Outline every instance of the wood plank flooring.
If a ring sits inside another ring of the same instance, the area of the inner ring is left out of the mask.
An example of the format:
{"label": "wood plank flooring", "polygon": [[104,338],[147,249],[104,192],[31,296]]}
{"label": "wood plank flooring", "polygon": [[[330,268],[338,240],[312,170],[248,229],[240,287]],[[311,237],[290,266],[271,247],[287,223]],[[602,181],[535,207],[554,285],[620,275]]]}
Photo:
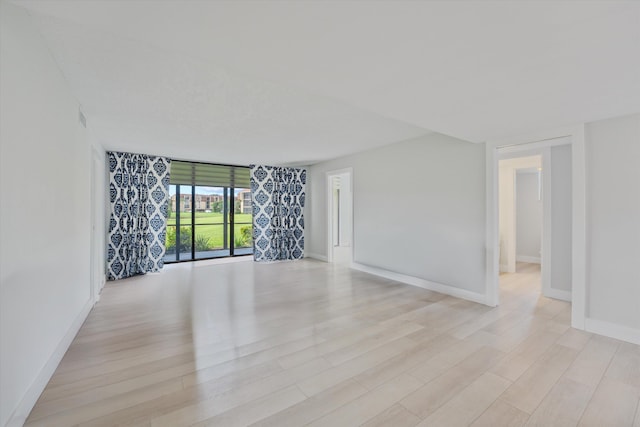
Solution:
{"label": "wood plank flooring", "polygon": [[325,263],[307,260],[272,264],[199,262],[167,266],[161,273],[109,283],[27,420],[27,426],[248,426],[508,426],[640,426],[640,347],[569,328],[570,304],[540,296],[538,265],[518,264],[519,273],[501,276],[501,306],[491,308]]}

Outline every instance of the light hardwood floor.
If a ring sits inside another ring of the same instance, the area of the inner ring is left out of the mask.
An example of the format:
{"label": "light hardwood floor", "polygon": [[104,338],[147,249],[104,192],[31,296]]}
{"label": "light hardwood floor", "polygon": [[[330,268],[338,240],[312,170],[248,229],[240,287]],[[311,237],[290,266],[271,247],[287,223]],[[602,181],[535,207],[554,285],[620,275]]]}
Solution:
{"label": "light hardwood floor", "polygon": [[240,426],[448,426],[640,426],[640,347],[571,329],[569,303],[539,296],[539,268],[530,264],[519,264],[520,273],[501,276],[501,306],[492,308],[312,260],[271,264],[202,262],[167,266],[163,272],[107,284],[100,300],[89,316],[28,419],[27,426],[96,426],[129,425],[164,426],[199,425]]}

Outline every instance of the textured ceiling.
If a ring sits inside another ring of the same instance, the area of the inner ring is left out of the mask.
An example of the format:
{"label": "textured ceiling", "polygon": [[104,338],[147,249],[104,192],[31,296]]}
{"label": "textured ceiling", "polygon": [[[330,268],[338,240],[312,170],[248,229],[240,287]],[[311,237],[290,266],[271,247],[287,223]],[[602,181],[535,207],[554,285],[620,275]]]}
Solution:
{"label": "textured ceiling", "polygon": [[107,148],[150,152],[177,157],[235,163],[261,162],[306,164],[436,131],[474,142],[551,127],[640,112],[640,2],[498,2],[482,1],[462,2],[346,1],[338,2],[210,1],[28,1],[15,2],[30,10],[100,140]]}
{"label": "textured ceiling", "polygon": [[424,129],[380,116],[324,96],[313,96],[277,83],[235,72],[179,52],[171,52],[152,45],[48,17],[38,17],[39,26],[80,103],[93,131],[107,149],[149,153],[170,156],[174,158],[236,164],[262,163],[277,164],[307,164],[427,133]]}

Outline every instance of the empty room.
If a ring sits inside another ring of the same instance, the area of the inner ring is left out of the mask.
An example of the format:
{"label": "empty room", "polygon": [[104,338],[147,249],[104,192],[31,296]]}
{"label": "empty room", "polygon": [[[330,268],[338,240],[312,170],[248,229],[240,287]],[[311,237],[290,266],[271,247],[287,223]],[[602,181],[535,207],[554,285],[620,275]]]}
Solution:
{"label": "empty room", "polygon": [[640,427],[640,13],[640,1],[538,1],[0,0],[0,427],[33,426],[575,426]]}

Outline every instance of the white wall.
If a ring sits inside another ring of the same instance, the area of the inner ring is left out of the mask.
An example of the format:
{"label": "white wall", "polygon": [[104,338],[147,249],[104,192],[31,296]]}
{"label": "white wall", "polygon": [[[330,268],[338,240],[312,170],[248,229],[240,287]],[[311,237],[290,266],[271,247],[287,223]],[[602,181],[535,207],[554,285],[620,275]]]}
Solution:
{"label": "white wall", "polygon": [[528,262],[540,262],[540,258],[542,231],[542,201],[539,197],[539,179],[537,171],[533,173],[529,171],[517,171],[516,176],[516,260]]}
{"label": "white wall", "polygon": [[550,224],[552,238],[550,244],[550,256],[549,287],[553,289],[570,292],[572,287],[572,186],[571,145],[561,145],[550,148],[551,196],[551,213]]}
{"label": "white wall", "polygon": [[310,166],[309,172],[307,228],[306,233],[307,255],[322,258],[327,256],[326,171],[353,167],[354,262],[477,293],[483,292],[485,268],[485,227],[484,144],[473,144],[439,134],[430,135]]}
{"label": "white wall", "polygon": [[598,322],[605,322],[604,330],[628,330],[640,341],[640,234],[640,113],[632,116],[622,117],[590,123],[586,128],[587,179],[587,234],[589,243],[587,268],[588,280],[587,316]]}
{"label": "white wall", "polygon": [[29,16],[22,8],[0,1],[0,236],[0,425],[20,425],[38,396],[90,307],[90,211],[91,155],[85,131],[78,122],[78,105]]}

